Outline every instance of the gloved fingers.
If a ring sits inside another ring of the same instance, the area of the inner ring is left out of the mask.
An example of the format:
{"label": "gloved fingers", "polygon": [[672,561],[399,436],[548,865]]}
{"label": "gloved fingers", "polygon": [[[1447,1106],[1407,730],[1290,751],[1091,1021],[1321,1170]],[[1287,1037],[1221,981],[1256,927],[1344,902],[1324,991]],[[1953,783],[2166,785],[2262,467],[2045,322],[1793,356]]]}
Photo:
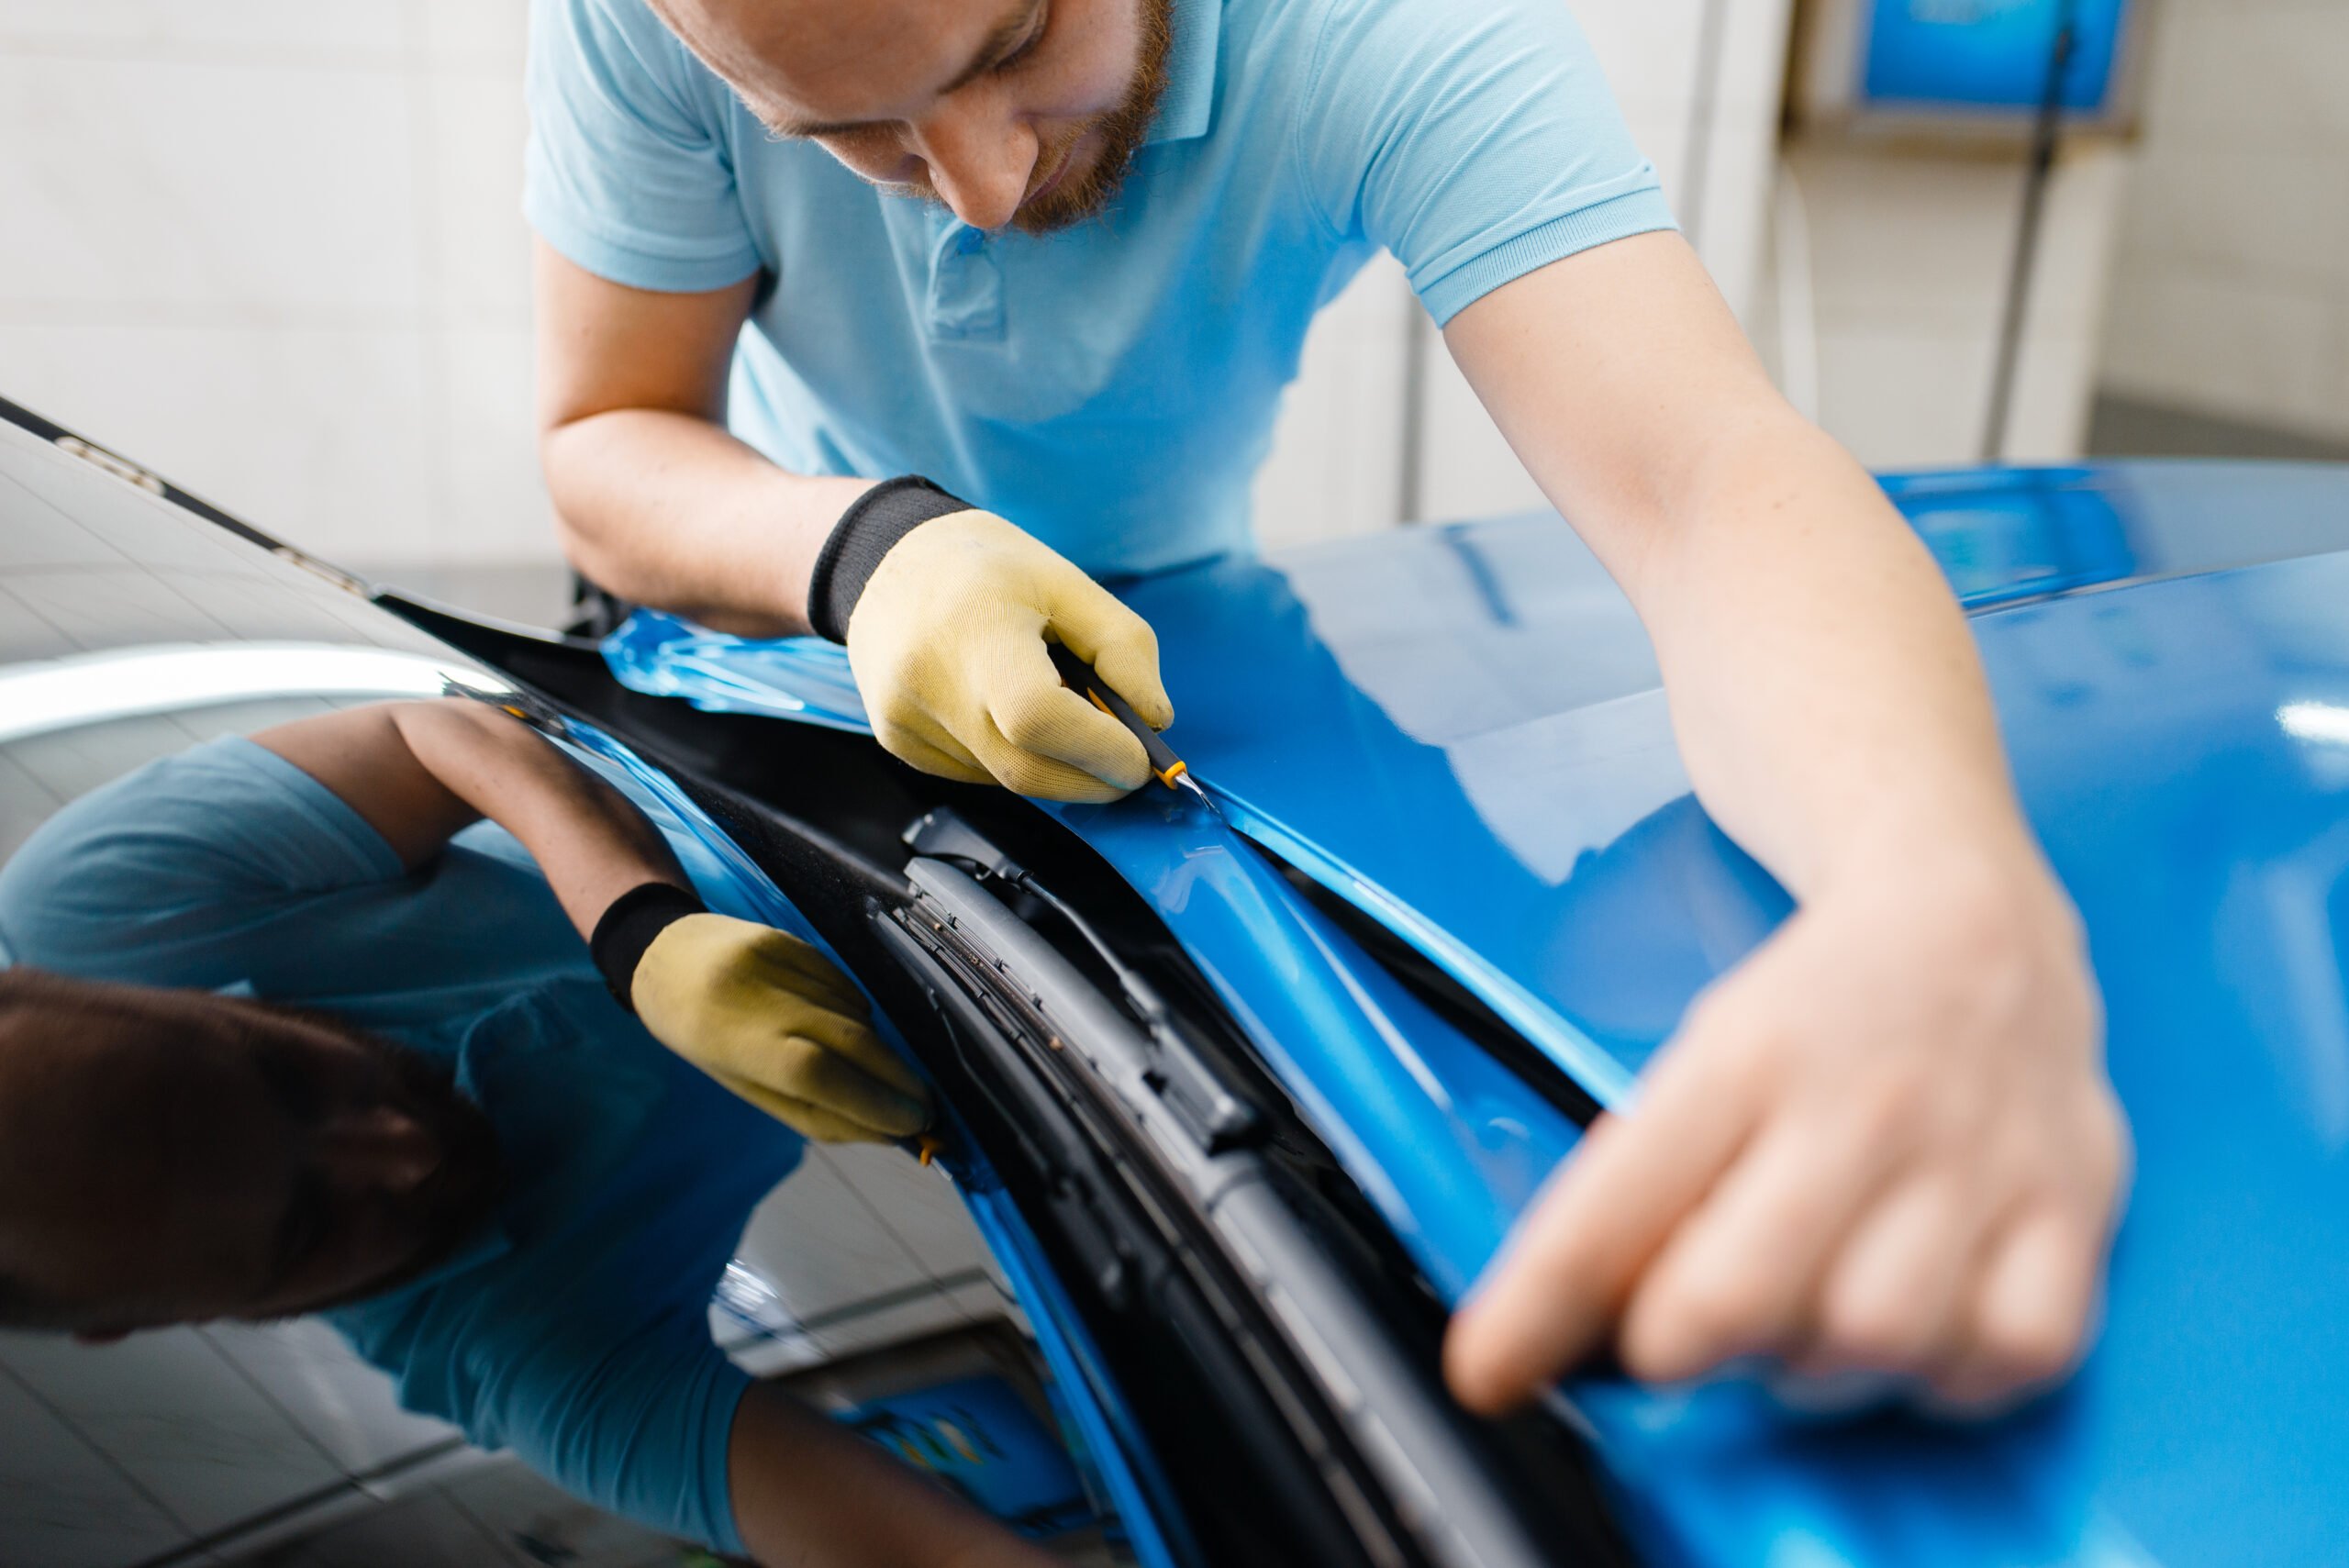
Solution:
{"label": "gloved fingers", "polygon": [[863,994],[852,980],[816,947],[786,933],[773,930],[770,940],[762,943],[752,955],[758,982],[785,994],[787,999],[804,1002],[841,1016],[860,1029],[871,1011]]}
{"label": "gloved fingers", "polygon": [[1090,665],[1153,729],[1163,730],[1174,722],[1174,711],[1161,677],[1158,644],[1154,631],[1144,619],[1090,577],[1072,569],[1073,581],[1061,587],[1049,609],[1051,633]]}
{"label": "gloved fingers", "polygon": [[825,1108],[771,1089],[738,1075],[714,1071],[709,1074],[732,1093],[814,1141],[828,1143],[890,1143],[897,1140],[891,1135],[858,1123]]}
{"label": "gloved fingers", "polygon": [[[980,749],[989,760],[994,779],[1005,788],[1031,798],[1083,804],[1103,804],[1125,797],[1133,787],[1110,783],[1082,768],[1021,750],[989,728],[991,733],[981,740]],[[1136,755],[1142,755],[1136,742]]]}
{"label": "gloved fingers", "polygon": [[872,1078],[927,1106],[930,1091],[924,1079],[886,1045],[870,1025],[870,1009],[862,993],[818,953],[814,961],[846,995],[836,1002],[799,992],[800,1005],[779,1016],[775,1031],[739,1040],[725,1048],[729,1065],[739,1070],[765,1052],[776,1033],[798,1037],[838,1055]]}
{"label": "gloved fingers", "polygon": [[[1063,683],[1042,639],[1023,636],[989,673],[984,691],[986,717],[1001,744],[1030,760],[1029,764],[1011,763],[1021,778],[1016,783],[995,757],[985,757],[1003,782],[1019,793],[1069,799],[1111,798],[1141,786],[1150,779],[1148,758],[1140,741],[1119,722]],[[1082,782],[1065,777],[1051,766],[1056,762],[1085,776]],[[1096,782],[1112,786],[1112,795],[1098,795]]]}
{"label": "gloved fingers", "polygon": [[737,1052],[728,1068],[762,1084],[890,1136],[911,1137],[928,1125],[930,1114],[926,1090],[909,1095],[887,1084],[847,1056],[796,1032],[773,1040],[754,1053]]}
{"label": "gloved fingers", "polygon": [[926,738],[906,724],[876,722],[875,734],[886,751],[922,773],[959,782],[986,784],[997,781],[966,749],[941,731],[933,738]]}
{"label": "gloved fingers", "polygon": [[799,1033],[795,1031],[751,1039],[738,1035],[690,1058],[715,1076],[747,1084],[807,1104],[889,1137],[911,1136],[928,1125],[930,1115],[928,1090],[917,1084],[913,1093],[903,1092],[818,1041]]}
{"label": "gloved fingers", "polygon": [[861,1020],[833,1015],[797,1022],[795,1032],[818,1042],[874,1080],[928,1108],[930,1096],[930,1087],[918,1072],[888,1047],[873,1029]]}

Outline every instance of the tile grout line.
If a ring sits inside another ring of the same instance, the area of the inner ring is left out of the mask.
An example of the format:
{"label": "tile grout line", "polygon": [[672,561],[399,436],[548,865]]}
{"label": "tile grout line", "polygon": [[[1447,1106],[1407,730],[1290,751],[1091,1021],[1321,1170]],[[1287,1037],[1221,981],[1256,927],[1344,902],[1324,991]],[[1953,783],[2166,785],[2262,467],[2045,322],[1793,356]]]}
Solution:
{"label": "tile grout line", "polygon": [[349,1480],[351,1473],[268,1388],[199,1326],[192,1330],[215,1356],[228,1366],[233,1374],[252,1389],[336,1473]]}
{"label": "tile grout line", "polygon": [[173,1509],[170,1507],[110,1451],[93,1439],[72,1418],[12,1367],[0,1362],[0,1373],[61,1424],[72,1437],[95,1455],[164,1520],[180,1530],[185,1540],[195,1540],[198,1532]]}
{"label": "tile grout line", "polygon": [[827,1167],[852,1196],[914,1263],[924,1279],[935,1284],[937,1276],[918,1250],[912,1246],[874,1203],[864,1195],[859,1184],[852,1180],[837,1161],[827,1154],[823,1156]]}

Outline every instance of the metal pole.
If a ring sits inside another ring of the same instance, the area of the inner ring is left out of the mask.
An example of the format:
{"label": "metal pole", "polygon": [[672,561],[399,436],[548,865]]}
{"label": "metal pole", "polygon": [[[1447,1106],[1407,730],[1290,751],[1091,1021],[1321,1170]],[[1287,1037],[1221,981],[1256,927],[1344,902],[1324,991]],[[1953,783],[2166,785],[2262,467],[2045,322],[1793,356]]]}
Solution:
{"label": "metal pole", "polygon": [[1425,520],[1425,452],[1430,339],[1435,331],[1415,294],[1405,291],[1404,349],[1399,417],[1400,427],[1397,500],[1397,524],[1407,525]]}
{"label": "metal pole", "polygon": [[1726,0],[1704,0],[1696,40],[1698,72],[1693,83],[1683,199],[1677,204],[1684,237],[1701,256],[1706,237],[1710,171],[1725,41]]}
{"label": "metal pole", "polygon": [[1983,447],[1983,462],[1995,464],[2003,461],[2032,284],[2043,227],[2045,201],[2059,145],[2065,82],[2077,43],[2076,0],[2059,0],[2045,84],[2035,124],[2021,221],[2009,272]]}

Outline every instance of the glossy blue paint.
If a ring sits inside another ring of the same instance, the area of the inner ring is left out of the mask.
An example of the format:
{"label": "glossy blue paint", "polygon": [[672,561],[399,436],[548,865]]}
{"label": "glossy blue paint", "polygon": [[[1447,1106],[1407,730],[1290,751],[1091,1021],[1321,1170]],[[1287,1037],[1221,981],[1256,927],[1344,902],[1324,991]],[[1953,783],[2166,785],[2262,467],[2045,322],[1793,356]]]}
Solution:
{"label": "glossy blue paint", "polygon": [[[1661,1560],[1709,1563],[2321,1563],[2349,1556],[2349,1450],[2333,1432],[2349,1401],[2349,472],[2212,465],[2126,465],[2102,469],[1910,477],[1887,483],[1969,603],[2027,806],[2087,917],[2109,1007],[2112,1071],[2139,1137],[2140,1181],[2112,1273],[2110,1327],[2086,1373],[2066,1392],[1994,1429],[1952,1430],[1898,1417],[1829,1425],[1791,1418],[1749,1385],[1670,1394],[1590,1381],[1573,1385],[1642,1542]],[[1121,588],[1160,630],[1180,749],[1235,825],[1372,912],[1445,964],[1604,1098],[1619,1101],[1696,990],[1764,940],[1788,906],[1782,892],[1714,828],[1687,793],[1644,636],[1586,550],[1553,518],[1523,518],[1351,540],[1263,564],[1230,561]],[[1418,1084],[1433,1021],[1401,1008],[1330,1006],[1366,967],[1215,820],[1152,795],[1113,807],[1058,810],[1158,906],[1314,1114],[1445,1290],[1472,1276],[1526,1191],[1512,1161],[1544,1145],[1531,1135],[1495,1171],[1446,1102],[1476,1104],[1486,1128],[1512,1119],[1508,1083],[1443,1086],[1379,1109],[1335,1098],[1382,1053]],[[822,651],[709,642],[673,664],[655,627],[614,644],[614,668],[641,684],[648,666],[719,706],[819,707],[790,684]]]}
{"label": "glossy blue paint", "polygon": [[1503,1240],[1508,1220],[1577,1138],[1573,1123],[1428,1008],[1286,886],[1272,865],[1221,818],[1186,795],[1157,794],[1113,806],[1053,808],[1162,910],[1177,912],[1181,940],[1279,1079],[1438,1287],[1455,1301]]}

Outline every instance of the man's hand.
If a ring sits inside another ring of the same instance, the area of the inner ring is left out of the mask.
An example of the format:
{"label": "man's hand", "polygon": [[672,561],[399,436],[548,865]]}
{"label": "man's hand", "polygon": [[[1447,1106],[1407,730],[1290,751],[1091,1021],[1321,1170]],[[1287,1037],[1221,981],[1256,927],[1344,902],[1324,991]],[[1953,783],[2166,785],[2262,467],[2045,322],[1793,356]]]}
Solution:
{"label": "man's hand", "polygon": [[1601,1120],[1553,1182],[1449,1335],[1447,1373],[1463,1402],[1486,1412],[1509,1408],[1610,1340],[1633,1375],[1660,1383],[1689,1379],[1742,1357],[1770,1358],[1802,1378],[1865,1370],[1904,1381],[1934,1404],[1987,1413],[2065,1373],[2087,1342],[2131,1159],[2127,1128],[2102,1071],[2100,1011],[2074,912],[2051,878],[1938,850],[1825,888],[1751,959],[1700,997],[1646,1078],[1634,1110]]}
{"label": "man's hand", "polygon": [[770,928],[709,912],[676,918],[655,936],[636,965],[629,995],[639,1016],[654,1037],[737,1094],[811,1139],[829,1142],[887,1141],[919,1134],[930,1119],[929,1094],[919,1078],[873,1033],[863,998],[852,983],[808,943]]}
{"label": "man's hand", "polygon": [[1147,782],[1151,771],[1142,747],[1125,728],[1063,684],[1046,649],[1047,639],[1060,641],[1085,661],[1156,729],[1172,723],[1172,706],[1160,681],[1156,639],[1147,623],[1068,561],[999,517],[972,509],[925,521],[892,547],[863,586],[846,628],[850,662],[879,740],[894,755],[926,772],[967,782],[998,782],[1019,794],[1074,801],[1113,800]]}

